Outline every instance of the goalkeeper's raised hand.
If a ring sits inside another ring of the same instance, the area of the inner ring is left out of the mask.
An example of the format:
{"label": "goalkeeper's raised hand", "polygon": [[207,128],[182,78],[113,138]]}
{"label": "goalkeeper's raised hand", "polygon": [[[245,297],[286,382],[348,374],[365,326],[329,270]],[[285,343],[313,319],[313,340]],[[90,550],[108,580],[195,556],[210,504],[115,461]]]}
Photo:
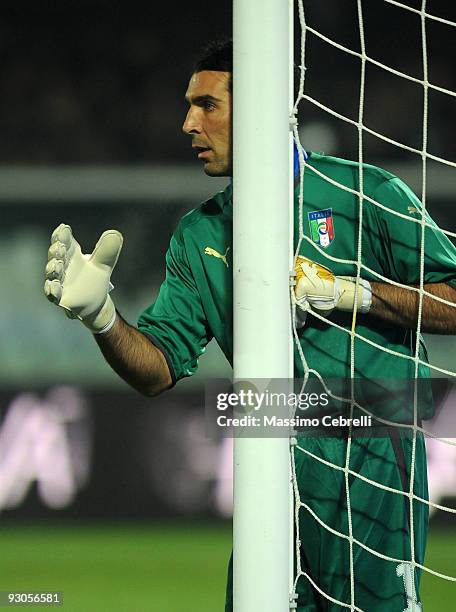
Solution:
{"label": "goalkeeper's raised hand", "polygon": [[109,330],[114,323],[116,316],[115,307],[109,295],[111,274],[116,264],[122,247],[123,239],[122,235],[117,230],[106,230],[99,239],[92,254],[82,254],[80,246],[73,236],[71,228],[67,225],[61,224],[54,231],[51,238],[51,245],[48,252],[48,261],[46,266],[44,292],[48,299],[64,309],[69,317],[79,319],[94,333],[103,333]]}
{"label": "goalkeeper's raised hand", "polygon": [[[296,275],[295,297],[297,304],[303,311],[307,311],[310,307],[318,313],[328,315],[335,309],[352,312],[355,304],[356,277],[335,276],[331,270],[302,256],[298,256],[295,269]],[[359,279],[357,290],[357,312],[367,313],[370,309],[372,297],[370,284],[367,280]]]}

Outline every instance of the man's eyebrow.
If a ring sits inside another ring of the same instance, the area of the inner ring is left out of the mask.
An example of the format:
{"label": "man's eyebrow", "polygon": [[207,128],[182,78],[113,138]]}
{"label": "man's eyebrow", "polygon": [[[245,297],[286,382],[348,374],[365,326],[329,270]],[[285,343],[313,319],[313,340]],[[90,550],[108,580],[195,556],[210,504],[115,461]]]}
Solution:
{"label": "man's eyebrow", "polygon": [[209,94],[205,94],[203,95],[197,96],[193,98],[187,95],[185,96],[185,100],[190,104],[201,105],[208,102],[217,103],[215,102],[220,102],[221,100]]}

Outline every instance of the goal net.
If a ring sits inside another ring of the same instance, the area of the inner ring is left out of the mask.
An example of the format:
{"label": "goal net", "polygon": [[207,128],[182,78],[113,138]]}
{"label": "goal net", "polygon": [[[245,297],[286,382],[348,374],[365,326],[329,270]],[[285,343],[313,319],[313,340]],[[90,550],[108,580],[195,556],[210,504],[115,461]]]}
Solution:
{"label": "goal net", "polygon": [[[418,317],[408,335],[398,323],[369,320],[355,311],[344,318],[309,309],[303,328],[296,303],[293,309],[294,340],[303,387],[317,381],[350,419],[363,414],[372,417],[372,433],[357,434],[352,423],[345,434],[336,431],[317,433],[310,439],[297,433],[292,445],[293,482],[295,497],[295,588],[298,608],[309,596],[323,599],[329,609],[371,610],[375,609],[422,610],[419,581],[426,575],[453,582],[456,578],[438,567],[427,566],[424,556],[428,512],[438,510],[451,516],[456,510],[427,497],[424,438],[451,448],[456,446],[450,431],[442,440],[425,426],[433,410],[429,396],[429,376],[451,379],[456,375],[451,359],[428,360],[422,339],[427,300],[432,300],[443,309],[455,307],[451,300],[433,295],[428,283],[445,282],[456,287],[451,216],[442,204],[452,193],[456,155],[450,127],[456,94],[449,64],[456,25],[447,4],[423,0],[329,1],[298,0],[299,47],[296,63],[300,68],[294,113],[297,120],[294,130],[299,168],[297,180],[299,233],[295,252],[330,268],[336,275],[348,275],[388,285],[400,299],[417,305]],[[389,396],[395,399],[403,381],[408,380],[406,419],[384,406]],[[349,165],[320,154],[306,154],[315,147],[312,138],[323,140],[331,154],[355,161]],[[379,393],[372,403],[364,382],[370,379]],[[449,257],[447,270],[439,268],[439,256]],[[336,378],[346,378],[344,393],[335,382]],[[334,559],[344,559],[342,575],[334,576],[340,569]],[[407,181],[417,196],[407,185],[378,166]]]}

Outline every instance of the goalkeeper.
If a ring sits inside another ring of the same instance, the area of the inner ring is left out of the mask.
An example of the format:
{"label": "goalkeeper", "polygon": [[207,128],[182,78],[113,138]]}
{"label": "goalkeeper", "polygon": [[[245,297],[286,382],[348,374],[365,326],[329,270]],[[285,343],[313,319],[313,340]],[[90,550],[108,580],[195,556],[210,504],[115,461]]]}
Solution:
{"label": "goalkeeper", "polygon": [[[184,216],[172,237],[166,257],[166,278],[155,301],[140,315],[137,328],[127,323],[116,310],[110,295],[110,277],[121,250],[122,236],[114,229],[104,233],[91,255],[83,255],[68,225],[61,225],[53,232],[46,270],[45,292],[48,299],[62,307],[70,317],[78,318],[92,333],[107,361],[121,377],[140,392],[152,397],[168,389],[179,380],[194,373],[207,343],[214,337],[231,363],[232,359],[232,185]],[[304,201],[304,232],[312,241],[303,241],[297,265],[296,299],[303,323],[298,336],[308,363],[325,378],[350,378],[350,336],[328,322],[350,330],[353,308],[357,309],[357,333],[369,342],[355,339],[355,377],[371,379],[414,378],[414,361],[398,356],[413,357],[418,342],[421,361],[426,362],[425,346],[415,331],[419,302],[417,292],[406,287],[379,282],[369,272],[356,284],[354,265],[326,260],[322,252],[340,259],[357,261],[358,197],[320,178],[312,168],[355,191],[359,189],[359,169],[356,163],[312,153],[306,161]],[[401,560],[411,559],[409,502],[406,496],[390,493],[355,477],[350,486],[353,536],[378,555],[353,544],[355,605],[365,610],[403,611],[412,601],[419,602],[419,571],[411,578],[408,565],[379,558],[379,554]],[[362,259],[366,267],[397,283],[414,288],[420,284],[421,225],[407,221],[421,211],[420,202],[405,184],[385,171],[365,165],[363,193],[404,216],[400,217],[364,201]],[[229,42],[210,45],[196,65],[187,89],[188,112],[183,127],[207,176],[232,176],[232,48]],[[347,540],[333,535],[302,508],[300,566],[318,586],[318,590],[302,575],[298,584],[300,611],[341,609],[325,596],[350,604],[349,550]],[[344,474],[296,452],[296,469],[300,498],[331,528],[348,535]],[[350,468],[370,479],[409,492],[411,439],[398,435],[352,441]],[[456,300],[456,250],[426,215],[424,278],[426,292],[455,304]],[[456,308],[425,296],[423,301],[421,330],[432,333],[456,334]],[[324,438],[301,439],[298,443],[321,458],[344,467],[347,441],[344,437]],[[427,505],[415,502],[413,519],[415,560],[423,563],[427,524]],[[417,437],[414,493],[426,500],[427,494],[424,441]],[[225,610],[232,610],[230,570]],[[294,363],[297,378],[304,374],[298,355]],[[393,351],[383,352],[370,345],[370,340]],[[421,363],[419,377],[428,377],[428,369]]]}

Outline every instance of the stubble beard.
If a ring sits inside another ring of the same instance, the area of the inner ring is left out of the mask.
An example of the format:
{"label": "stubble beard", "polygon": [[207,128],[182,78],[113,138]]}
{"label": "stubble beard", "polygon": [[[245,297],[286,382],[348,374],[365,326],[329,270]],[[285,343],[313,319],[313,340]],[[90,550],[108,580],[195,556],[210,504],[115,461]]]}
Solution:
{"label": "stubble beard", "polygon": [[227,177],[232,176],[232,163],[231,159],[227,160],[218,160],[209,161],[204,164],[204,171],[207,176],[214,177]]}
{"label": "stubble beard", "polygon": [[[222,165],[220,164],[212,164],[210,162],[205,165],[203,169],[206,175],[212,177],[220,177],[231,176],[230,169],[227,164]],[[212,165],[212,169],[210,166]]]}

